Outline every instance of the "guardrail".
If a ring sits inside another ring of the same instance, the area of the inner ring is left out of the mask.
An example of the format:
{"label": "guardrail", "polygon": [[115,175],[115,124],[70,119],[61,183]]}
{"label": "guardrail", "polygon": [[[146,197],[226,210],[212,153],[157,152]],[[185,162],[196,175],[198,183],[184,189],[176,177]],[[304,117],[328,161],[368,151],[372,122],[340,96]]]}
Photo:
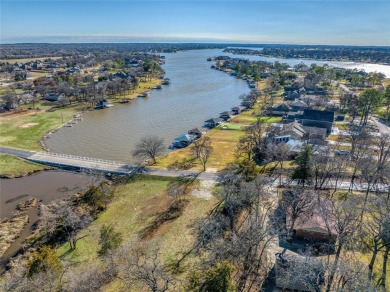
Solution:
{"label": "guardrail", "polygon": [[59,153],[47,152],[38,152],[37,154],[45,156],[46,155],[54,157],[57,157],[71,159],[83,161],[88,161],[92,162],[108,164],[113,165],[118,165],[123,166],[127,164],[125,162],[121,162],[108,160],[93,158],[89,157],[85,157],[81,156],[64,154]]}

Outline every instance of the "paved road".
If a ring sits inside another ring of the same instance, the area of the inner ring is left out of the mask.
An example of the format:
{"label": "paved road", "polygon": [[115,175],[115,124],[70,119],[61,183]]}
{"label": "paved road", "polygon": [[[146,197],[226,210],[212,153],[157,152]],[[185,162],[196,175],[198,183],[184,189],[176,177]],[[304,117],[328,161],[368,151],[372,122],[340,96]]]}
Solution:
{"label": "paved road", "polygon": [[[125,162],[111,161],[78,156],[44,152],[37,152],[20,150],[4,147],[0,147],[0,153],[9,154],[25,159],[39,163],[59,167],[65,168],[69,167],[74,168],[93,169],[112,173],[125,174],[129,174],[139,170],[139,166],[126,164]],[[160,176],[174,177],[187,176],[195,176],[200,179],[205,179],[214,180],[217,178],[217,174],[204,172],[200,173],[191,171],[176,171],[164,169],[150,168],[143,168],[143,171],[138,173]]]}
{"label": "paved road", "polygon": [[216,173],[200,172],[202,173],[197,172],[185,171],[176,171],[164,169],[148,168],[146,168],[146,171],[142,173],[147,174],[159,176],[177,177],[184,176],[195,176],[199,179],[215,180],[216,179],[218,175]]}
{"label": "paved road", "polygon": [[[15,155],[22,158],[46,164],[62,167],[69,167],[93,169],[101,170],[101,171],[113,173],[130,174],[136,173],[160,176],[175,177],[188,176],[195,177],[199,179],[213,180],[217,179],[217,174],[204,172],[200,173],[189,171],[177,171],[164,169],[150,168],[143,168],[143,170],[136,166],[130,166],[120,162],[109,161],[84,157],[51,153],[37,152],[33,152],[0,147],[0,152]],[[272,182],[274,186],[289,184],[292,182],[287,178],[282,178],[281,180],[276,179]],[[350,187],[350,181],[337,182],[337,189],[341,189],[348,190]],[[368,187],[366,183],[360,183],[356,182],[352,189],[357,190],[364,190]],[[335,187],[335,181],[330,181],[322,187],[332,189]],[[388,185],[377,185],[376,188],[381,191],[388,191]]]}
{"label": "paved road", "polygon": [[23,150],[13,149],[12,148],[0,147],[0,153],[4,154],[8,154],[16,156],[22,158],[26,159],[32,155],[36,153],[37,152]]}
{"label": "paved road", "polygon": [[371,120],[375,123],[378,128],[380,133],[383,134],[385,134],[390,135],[390,127],[386,125],[379,121],[376,117],[370,116]]}

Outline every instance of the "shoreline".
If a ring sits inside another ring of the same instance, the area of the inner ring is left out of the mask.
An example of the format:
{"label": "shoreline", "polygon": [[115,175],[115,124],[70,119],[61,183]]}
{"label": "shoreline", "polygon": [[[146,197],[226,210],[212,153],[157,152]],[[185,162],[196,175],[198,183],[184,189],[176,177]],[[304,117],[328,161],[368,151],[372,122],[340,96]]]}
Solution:
{"label": "shoreline", "polygon": [[333,62],[340,62],[356,64],[363,65],[376,65],[389,66],[390,68],[390,63],[372,63],[364,61],[343,60],[333,59],[316,59],[305,57],[292,57],[286,58],[288,57],[270,55],[264,54],[248,54],[240,53],[226,52],[224,53],[229,53],[235,55],[256,56],[270,58],[274,58],[286,60],[303,60],[317,62],[315,61],[324,62],[328,62],[326,61]]}

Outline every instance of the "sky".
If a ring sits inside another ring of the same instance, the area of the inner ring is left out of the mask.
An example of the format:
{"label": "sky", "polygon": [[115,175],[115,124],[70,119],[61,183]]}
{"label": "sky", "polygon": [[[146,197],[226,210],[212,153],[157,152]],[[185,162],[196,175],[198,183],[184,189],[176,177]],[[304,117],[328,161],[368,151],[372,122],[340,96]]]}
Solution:
{"label": "sky", "polygon": [[187,0],[167,1],[134,1],[130,0],[112,1],[75,0],[65,1],[52,0],[38,1],[0,0],[1,17],[0,22],[0,43],[42,42],[60,43],[77,42],[194,42],[243,43],[314,44],[390,46],[390,0],[311,0],[307,1],[293,0],[286,1],[270,0],[261,0],[243,1],[237,0],[191,1]]}

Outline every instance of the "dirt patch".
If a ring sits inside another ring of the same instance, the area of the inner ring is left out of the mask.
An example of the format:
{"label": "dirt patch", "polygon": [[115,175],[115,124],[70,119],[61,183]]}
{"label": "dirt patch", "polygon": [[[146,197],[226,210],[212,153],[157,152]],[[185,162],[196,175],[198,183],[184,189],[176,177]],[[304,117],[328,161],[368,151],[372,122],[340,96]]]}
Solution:
{"label": "dirt patch", "polygon": [[157,217],[146,227],[140,232],[141,239],[146,239],[150,238],[155,235],[158,230],[159,230],[161,226],[165,226],[169,222],[174,220],[181,216],[189,202],[189,200],[185,199],[175,200],[170,203],[167,209],[162,212],[158,213]]}
{"label": "dirt patch", "polygon": [[194,188],[191,193],[194,196],[198,198],[201,198],[206,200],[210,200],[212,197],[212,190],[215,185],[215,181],[213,180],[201,180],[199,186]]}
{"label": "dirt patch", "polygon": [[19,126],[21,128],[28,128],[39,124],[37,123],[29,122],[31,123],[25,123]]}
{"label": "dirt patch", "polygon": [[166,209],[169,203],[169,199],[167,195],[165,194],[162,196],[156,196],[144,201],[142,204],[142,214],[146,216],[154,215],[162,210]]}

